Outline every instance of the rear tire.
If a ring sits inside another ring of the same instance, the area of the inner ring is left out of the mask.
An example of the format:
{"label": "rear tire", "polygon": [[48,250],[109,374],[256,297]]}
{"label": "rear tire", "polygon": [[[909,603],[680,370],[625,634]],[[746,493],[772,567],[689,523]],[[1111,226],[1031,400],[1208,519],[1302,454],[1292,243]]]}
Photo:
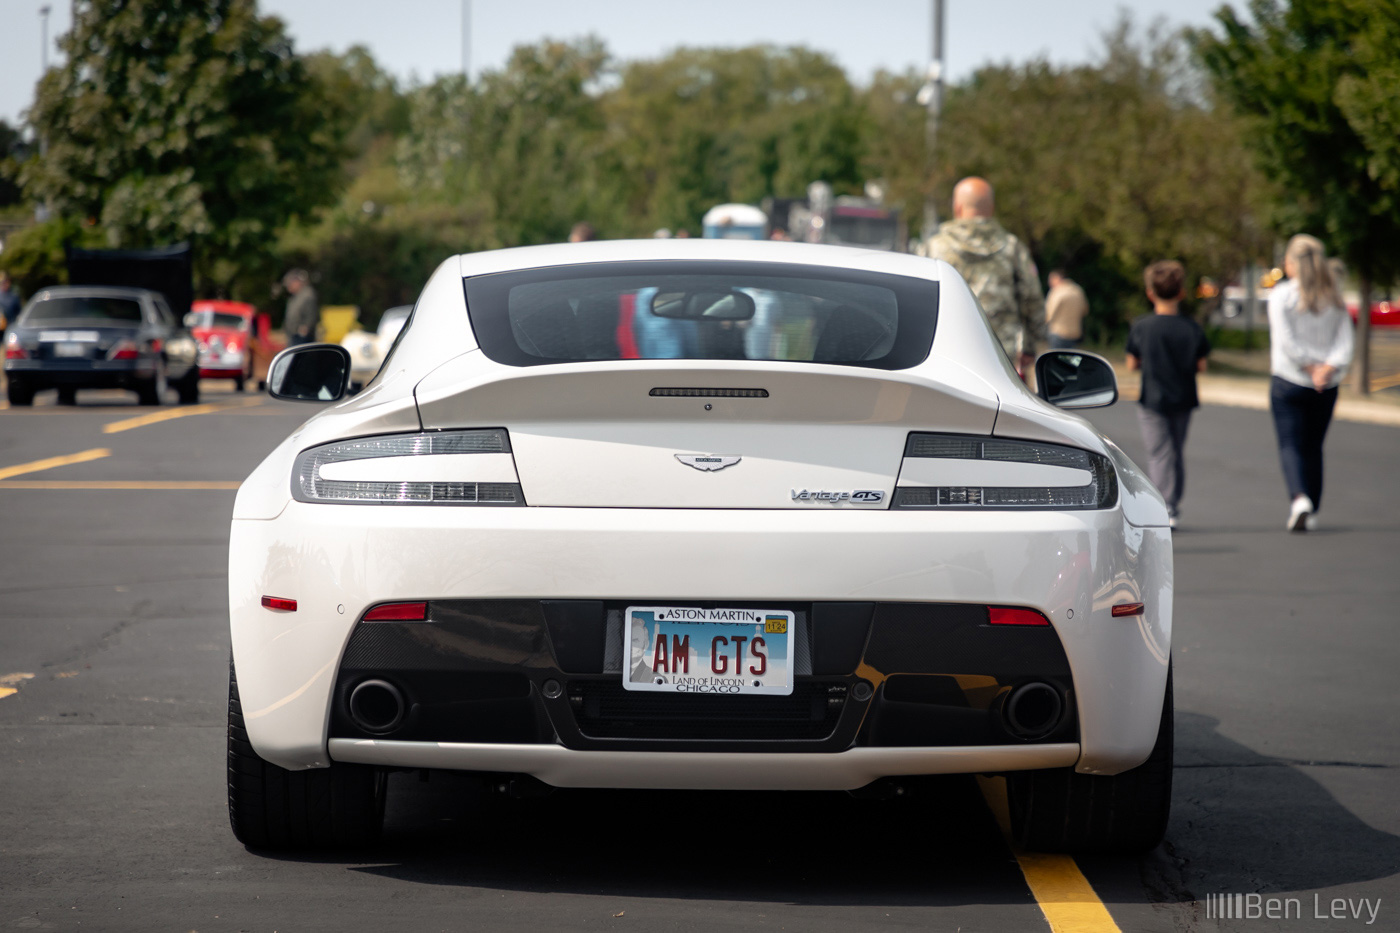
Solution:
{"label": "rear tire", "polygon": [[178,385],[178,396],[180,404],[193,404],[198,403],[200,397],[199,374],[197,369],[191,369],[188,375]]}
{"label": "rear tire", "polygon": [[1169,668],[1158,735],[1149,758],[1138,767],[1114,776],[1085,775],[1068,768],[1009,773],[1008,790],[1013,837],[1018,846],[1031,851],[1127,854],[1144,852],[1155,848],[1164,837],[1169,817],[1173,761],[1173,677]]}
{"label": "rear tire", "polygon": [[227,758],[229,815],[234,836],[244,845],[255,848],[279,849],[343,847],[370,844],[379,837],[383,820],[386,777],[376,768],[334,762],[331,767],[291,772],[259,758],[248,738],[241,709],[235,671],[230,661]]}
{"label": "rear tire", "polygon": [[148,380],[140,384],[137,390],[139,404],[150,406],[161,406],[168,386],[164,361],[158,363],[156,373]]}
{"label": "rear tire", "polygon": [[7,384],[7,400],[11,406],[23,407],[32,405],[35,393],[33,389],[20,383],[12,378]]}

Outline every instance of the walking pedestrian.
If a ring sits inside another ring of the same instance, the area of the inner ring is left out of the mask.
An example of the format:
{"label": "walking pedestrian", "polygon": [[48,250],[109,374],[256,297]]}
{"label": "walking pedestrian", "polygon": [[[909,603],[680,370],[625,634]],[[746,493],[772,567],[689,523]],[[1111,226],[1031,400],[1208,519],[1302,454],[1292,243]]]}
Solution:
{"label": "walking pedestrian", "polygon": [[20,297],[13,287],[11,280],[7,272],[0,270],[0,333],[4,332],[8,327],[13,326],[22,308]]}
{"label": "walking pedestrian", "polygon": [[943,223],[928,242],[927,255],[950,263],[969,285],[1008,356],[1022,375],[1034,360],[1037,348],[1044,343],[1044,301],[1034,260],[1023,243],[995,220],[994,190],[985,179],[968,176],[955,185],[953,200],[953,220]]}
{"label": "walking pedestrian", "polygon": [[1288,280],[1272,288],[1268,304],[1271,350],[1271,377],[1270,405],[1276,431],[1282,471],[1291,502],[1286,527],[1296,533],[1314,529],[1321,503],[1323,482],[1323,444],[1337,400],[1338,387],[1352,359],[1354,349],[1352,323],[1345,309],[1322,243],[1314,237],[1300,234],[1290,239],[1285,254],[1284,269]]}
{"label": "walking pedestrian", "polygon": [[302,269],[293,269],[284,276],[282,282],[290,296],[287,302],[284,323],[288,347],[315,343],[320,316],[319,304],[316,292],[310,281],[309,273]]}
{"label": "walking pedestrian", "polygon": [[1075,349],[1083,340],[1083,322],[1089,311],[1087,298],[1082,288],[1065,274],[1064,270],[1056,269],[1050,272],[1047,279],[1050,289],[1046,299],[1046,322],[1051,349]]}
{"label": "walking pedestrian", "polygon": [[1192,411],[1199,406],[1196,375],[1205,370],[1210,343],[1200,325],[1179,312],[1185,275],[1183,266],[1177,261],[1160,261],[1148,266],[1144,274],[1147,298],[1152,302],[1154,313],[1133,323],[1126,346],[1127,369],[1142,372],[1138,414],[1140,429],[1148,453],[1147,474],[1166,500],[1171,528],[1177,527],[1185,480],[1184,447]]}

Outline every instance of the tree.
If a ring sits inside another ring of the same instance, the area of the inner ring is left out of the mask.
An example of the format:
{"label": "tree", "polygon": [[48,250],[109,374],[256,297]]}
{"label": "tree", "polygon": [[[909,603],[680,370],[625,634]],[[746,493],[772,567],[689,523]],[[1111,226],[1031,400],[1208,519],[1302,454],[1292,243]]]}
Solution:
{"label": "tree", "polygon": [[196,270],[203,290],[225,291],[241,268],[269,266],[275,233],[289,219],[331,199],[339,178],[342,138],[349,120],[309,76],[278,19],[258,17],[254,0],[77,0],[73,30],[60,40],[67,62],[43,76],[29,119],[48,148],[44,158],[27,161],[20,175],[27,194],[71,218],[96,220],[113,246],[143,246],[190,239],[196,246]]}
{"label": "tree", "polygon": [[1220,93],[1248,121],[1247,139],[1262,170],[1278,182],[1272,218],[1281,233],[1308,231],[1320,235],[1359,278],[1360,303],[1357,377],[1359,390],[1369,393],[1369,311],[1373,284],[1394,282],[1400,274],[1400,71],[1395,56],[1400,44],[1400,3],[1395,0],[1310,0],[1286,4],[1273,0],[1251,0],[1249,24],[1227,5],[1216,14],[1224,35],[1202,32],[1196,36],[1198,50]]}

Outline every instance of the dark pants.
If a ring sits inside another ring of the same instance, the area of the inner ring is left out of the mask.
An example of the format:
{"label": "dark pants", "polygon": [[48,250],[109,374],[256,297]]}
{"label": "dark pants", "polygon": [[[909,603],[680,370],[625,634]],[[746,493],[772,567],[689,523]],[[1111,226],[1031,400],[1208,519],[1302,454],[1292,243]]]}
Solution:
{"label": "dark pants", "polygon": [[1314,510],[1320,509],[1323,483],[1323,467],[1322,448],[1338,396],[1336,386],[1320,393],[1311,387],[1300,386],[1276,376],[1271,381],[1270,404],[1277,435],[1281,464],[1290,499],[1304,494],[1311,500]]}
{"label": "dark pants", "polygon": [[1142,435],[1148,454],[1146,469],[1148,476],[1164,497],[1170,515],[1176,516],[1184,490],[1184,448],[1192,410],[1169,412],[1161,412],[1139,405],[1138,418]]}

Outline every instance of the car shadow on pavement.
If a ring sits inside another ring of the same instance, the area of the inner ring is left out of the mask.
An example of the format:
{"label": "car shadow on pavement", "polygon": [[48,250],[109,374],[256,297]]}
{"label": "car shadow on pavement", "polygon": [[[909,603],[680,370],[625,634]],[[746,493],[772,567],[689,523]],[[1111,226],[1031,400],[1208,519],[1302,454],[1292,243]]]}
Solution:
{"label": "car shadow on pavement", "polygon": [[[1198,901],[1207,894],[1260,892],[1299,895],[1348,884],[1363,884],[1400,875],[1400,837],[1371,827],[1343,804],[1321,782],[1334,768],[1352,772],[1378,801],[1392,801],[1397,768],[1373,762],[1300,761],[1263,755],[1219,733],[1215,717],[1179,710],[1176,714],[1176,755],[1172,815],[1165,845],[1139,861],[1081,857],[1081,867],[1106,903],[1176,903]],[[1395,882],[1389,882],[1386,900],[1393,896]]]}
{"label": "car shadow on pavement", "polygon": [[[514,800],[491,792],[468,776],[434,771],[426,784],[410,773],[392,776],[384,840],[361,858],[295,856],[294,861],[346,861],[348,870],[419,884],[473,887],[505,891],[839,906],[854,905],[923,906],[1032,903],[1021,874],[972,778],[964,776],[910,780],[904,797],[886,800],[855,799],[845,793],[798,793],[562,790],[542,799]],[[911,844],[922,856],[909,858]]]}

